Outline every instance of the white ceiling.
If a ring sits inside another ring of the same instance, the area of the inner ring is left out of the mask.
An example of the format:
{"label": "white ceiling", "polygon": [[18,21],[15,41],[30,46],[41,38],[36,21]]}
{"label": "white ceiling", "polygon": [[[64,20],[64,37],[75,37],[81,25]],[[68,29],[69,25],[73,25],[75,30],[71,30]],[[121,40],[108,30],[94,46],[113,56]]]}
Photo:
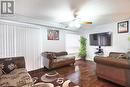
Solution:
{"label": "white ceiling", "polygon": [[[92,21],[93,23],[92,27],[93,26],[107,23],[124,20],[130,18],[130,0],[15,0],[15,12],[16,14],[28,17],[30,17],[38,19],[51,21],[60,22],[67,22],[74,19],[73,14],[74,10],[78,8],[79,8],[79,11],[77,12],[79,19],[80,17],[82,21]],[[87,28],[87,25],[85,25],[83,26]]]}

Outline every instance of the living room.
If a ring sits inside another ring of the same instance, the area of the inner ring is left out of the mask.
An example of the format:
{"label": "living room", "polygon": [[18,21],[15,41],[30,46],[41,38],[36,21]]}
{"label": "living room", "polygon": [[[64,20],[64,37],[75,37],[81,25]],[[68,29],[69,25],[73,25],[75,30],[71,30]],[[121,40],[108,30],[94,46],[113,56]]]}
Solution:
{"label": "living room", "polygon": [[130,64],[129,60],[130,56],[130,41],[129,28],[130,12],[128,8],[130,7],[130,0],[111,0],[107,1],[95,0],[0,0],[0,7],[1,12],[0,17],[0,76],[0,87],[57,87],[123,87],[130,87]]}

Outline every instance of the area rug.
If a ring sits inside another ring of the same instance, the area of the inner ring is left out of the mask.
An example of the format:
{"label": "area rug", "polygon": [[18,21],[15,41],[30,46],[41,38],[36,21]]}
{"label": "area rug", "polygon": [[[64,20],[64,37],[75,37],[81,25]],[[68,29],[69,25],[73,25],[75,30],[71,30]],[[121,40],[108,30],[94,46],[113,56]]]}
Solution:
{"label": "area rug", "polygon": [[[45,76],[48,74],[43,74],[40,78],[38,77],[33,77],[33,79],[36,83],[35,86],[38,87],[80,87],[78,86],[74,83],[71,81],[67,79],[62,77],[61,75],[56,73],[56,75],[51,75],[48,77],[49,76]],[[39,78],[40,79],[40,83],[39,80],[37,84],[37,81]]]}
{"label": "area rug", "polygon": [[52,83],[48,83],[40,82],[35,84],[35,87],[80,87],[75,85],[76,86],[72,85],[69,85],[73,83],[69,80],[66,80],[63,84],[59,84],[57,85]]}

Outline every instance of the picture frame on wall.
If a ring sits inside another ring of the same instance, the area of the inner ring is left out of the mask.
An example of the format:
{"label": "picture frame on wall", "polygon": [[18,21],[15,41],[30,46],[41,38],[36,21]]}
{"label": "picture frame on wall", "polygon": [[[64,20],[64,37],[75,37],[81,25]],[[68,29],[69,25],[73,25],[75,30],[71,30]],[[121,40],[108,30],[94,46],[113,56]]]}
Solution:
{"label": "picture frame on wall", "polygon": [[118,33],[127,33],[129,30],[129,21],[122,21],[124,22],[119,22],[118,25]]}
{"label": "picture frame on wall", "polygon": [[48,40],[59,40],[59,30],[48,30],[47,36]]}

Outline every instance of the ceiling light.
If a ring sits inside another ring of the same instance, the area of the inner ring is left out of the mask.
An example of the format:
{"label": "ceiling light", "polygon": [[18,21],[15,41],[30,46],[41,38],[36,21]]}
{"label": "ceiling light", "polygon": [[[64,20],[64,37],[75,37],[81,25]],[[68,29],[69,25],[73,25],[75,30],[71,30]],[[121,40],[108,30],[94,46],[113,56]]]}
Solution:
{"label": "ceiling light", "polygon": [[70,21],[69,27],[80,28],[81,26],[79,17],[78,19],[74,19],[71,23]]}

